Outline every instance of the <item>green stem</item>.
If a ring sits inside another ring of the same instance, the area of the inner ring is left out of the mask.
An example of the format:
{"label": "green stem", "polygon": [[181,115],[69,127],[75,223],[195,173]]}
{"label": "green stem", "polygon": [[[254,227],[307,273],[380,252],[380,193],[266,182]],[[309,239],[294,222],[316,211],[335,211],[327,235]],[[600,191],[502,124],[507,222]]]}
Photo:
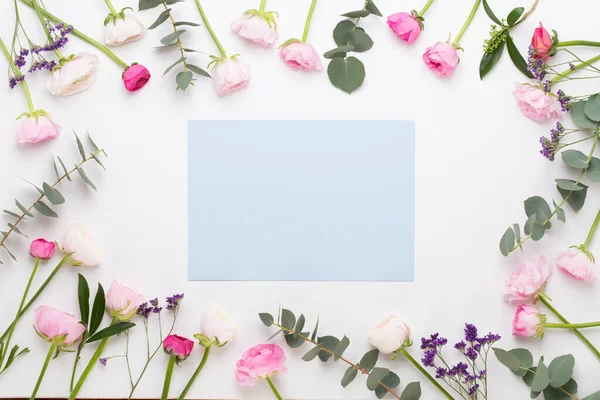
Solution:
{"label": "green stem", "polygon": [[[0,47],[2,51],[6,57],[9,64],[12,70],[18,78],[23,75],[19,69],[15,65],[10,53],[2,39],[0,37]],[[21,82],[26,98],[28,106],[29,112],[32,113],[35,111],[30,91],[28,85],[24,78]]]}
{"label": "green stem", "polygon": [[32,394],[30,398],[30,400],[35,400],[43,379],[49,364],[55,351],[56,351],[56,344],[52,343],[47,354],[46,358],[39,376]]}
{"label": "green stem", "polygon": [[200,2],[200,0],[195,0],[198,10],[205,25],[207,29],[219,51],[223,60],[227,59],[227,55],[225,50],[218,39],[208,20]]}
{"label": "green stem", "polygon": [[275,396],[278,400],[283,400],[283,398],[279,393],[277,389],[269,376],[268,376],[265,378]]}
{"label": "green stem", "polygon": [[574,40],[570,41],[563,41],[556,43],[556,47],[561,47],[580,46],[600,47],[600,42],[595,41],[581,40]]}
{"label": "green stem", "polygon": [[600,209],[592,225],[585,241],[583,245],[582,246],[584,250],[586,250],[590,243],[593,237],[598,225],[600,221]]}
{"label": "green stem", "polygon": [[426,377],[447,399],[454,400],[450,393],[447,392],[423,367],[408,353],[404,347],[400,349],[400,353],[416,368],[420,371],[422,375]]}
{"label": "green stem", "polygon": [[[38,0],[32,0],[32,5],[47,37],[48,41],[48,43],[52,43],[54,40],[47,25],[46,24],[46,20],[43,15],[42,13],[42,9],[39,4]],[[58,58],[61,62],[64,58],[60,51],[56,48],[54,51]]]}
{"label": "green stem", "polygon": [[481,1],[482,0],[476,0],[474,5],[468,17],[457,36],[456,37],[453,43],[454,45],[458,45],[460,40],[464,34],[466,30],[472,21],[480,5]]}
{"label": "green stem", "polygon": [[27,303],[23,307],[18,316],[13,320],[11,324],[4,333],[0,337],[0,342],[2,342],[6,336],[7,336],[11,329],[14,329],[19,319],[24,315],[37,299],[52,280],[64,265],[67,260],[67,256],[65,256],[54,269],[47,278],[37,291]]}
{"label": "green stem", "polygon": [[302,43],[306,43],[306,41],[308,37],[309,30],[317,0],[312,0],[312,1],[306,21],[302,38]]}
{"label": "green stem", "polygon": [[553,84],[557,83],[560,79],[566,77],[575,71],[590,65],[598,61],[600,61],[600,55],[597,56],[585,61],[578,64],[573,68],[570,68],[562,73],[561,73],[552,79],[551,84]]}
{"label": "green stem", "polygon": [[419,10],[418,16],[423,17],[428,10],[431,6],[433,4],[434,0],[428,0],[427,2],[421,10],[420,12]]}
{"label": "green stem", "polygon": [[193,385],[195,381],[205,365],[207,361],[209,354],[210,354],[211,346],[209,346],[205,348],[205,349],[202,360],[187,384],[181,394],[178,398],[178,400],[184,400],[187,394]]}
{"label": "green stem", "polygon": [[112,15],[115,16],[119,14],[112,4],[110,0],[104,0]]}
{"label": "green stem", "polygon": [[266,6],[266,0],[261,0],[259,11],[260,14],[264,13]]}
{"label": "green stem", "polygon": [[168,395],[172,378],[173,371],[176,359],[176,356],[172,355],[174,356],[170,356],[166,372],[161,398],[161,400],[168,400]]}
{"label": "green stem", "polygon": [[545,328],[562,329],[579,329],[596,327],[600,326],[600,322],[577,323],[576,324],[560,323],[551,323],[547,322],[543,324]]}
{"label": "green stem", "polygon": [[[600,351],[580,332],[576,329],[572,329],[572,331],[588,348],[600,361]],[[538,298],[553,314],[565,324],[569,324],[569,321],[560,314],[550,303],[544,296],[539,296]]]}
{"label": "green stem", "polygon": [[15,322],[10,326],[6,341],[3,346],[5,350],[0,356],[0,370],[2,366],[5,358],[5,357],[10,346],[10,342],[15,329],[16,325],[20,318],[21,312],[24,306],[25,301],[34,278],[39,266],[40,259],[36,257],[35,263],[29,279],[26,286],[14,320]]}

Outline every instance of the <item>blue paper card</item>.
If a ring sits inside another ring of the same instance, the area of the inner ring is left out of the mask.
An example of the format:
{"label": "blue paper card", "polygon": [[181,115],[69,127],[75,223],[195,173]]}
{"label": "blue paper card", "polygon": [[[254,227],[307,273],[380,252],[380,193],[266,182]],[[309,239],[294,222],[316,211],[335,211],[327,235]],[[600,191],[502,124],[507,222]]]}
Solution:
{"label": "blue paper card", "polygon": [[415,127],[413,122],[399,121],[190,121],[188,127],[188,168],[189,280],[237,280],[372,281],[412,281],[414,277],[414,211]]}

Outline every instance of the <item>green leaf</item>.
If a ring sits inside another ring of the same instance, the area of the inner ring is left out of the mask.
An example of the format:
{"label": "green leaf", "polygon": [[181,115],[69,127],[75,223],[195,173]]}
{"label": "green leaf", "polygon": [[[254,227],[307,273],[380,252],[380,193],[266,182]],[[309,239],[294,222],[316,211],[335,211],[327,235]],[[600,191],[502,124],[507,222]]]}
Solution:
{"label": "green leaf", "polygon": [[531,387],[532,382],[535,375],[535,371],[537,370],[537,367],[531,367],[522,378],[524,383],[529,387]]}
{"label": "green leaf", "polygon": [[82,143],[80,139],[76,133],[74,131],[74,135],[75,135],[78,148],[78,149],[83,161],[85,161],[86,160],[85,151]]}
{"label": "green leaf", "polygon": [[571,104],[570,113],[572,119],[575,124],[579,127],[583,129],[595,129],[597,125],[597,122],[593,121],[587,117],[585,112],[586,104],[586,100],[575,102]]}
{"label": "green leaf", "polygon": [[311,341],[314,341],[317,335],[317,333],[319,325],[319,316],[317,320],[317,321],[313,330],[311,337]]}
{"label": "green leaf", "polygon": [[40,200],[33,204],[35,209],[36,210],[41,214],[45,216],[54,218],[58,218],[58,214],[57,214],[47,205],[42,201]]}
{"label": "green leaf", "polygon": [[296,323],[296,318],[294,314],[294,313],[287,309],[282,309],[281,312],[281,325],[288,330],[293,331]]}
{"label": "green leaf", "polygon": [[185,26],[198,27],[202,25],[197,23],[185,21],[178,21],[173,24],[176,26]]}
{"label": "green leaf", "polygon": [[372,14],[381,17],[383,17],[383,15],[376,5],[375,4],[373,0],[367,0],[367,2],[365,8],[368,11]]}
{"label": "green leaf", "polygon": [[370,11],[366,9],[362,9],[364,10],[359,10],[348,12],[344,14],[341,15],[341,16],[349,18],[361,18],[366,17],[370,15]]}
{"label": "green leaf", "polygon": [[372,391],[373,391],[378,387],[380,382],[384,379],[390,374],[390,369],[377,367],[373,369],[367,379],[367,388]]}
{"label": "green leaf", "polygon": [[578,150],[569,149],[571,150],[566,150],[561,153],[562,159],[568,166],[579,169],[583,169],[588,168],[589,165],[587,160],[587,156],[582,152]]}
{"label": "green leaf", "polygon": [[90,155],[105,171],[106,169],[103,164],[100,160],[95,154],[91,153],[90,154]]}
{"label": "green leaf", "polygon": [[[292,348],[297,348],[303,345],[305,341],[302,337],[294,335],[295,334],[284,334],[284,338],[285,338],[287,344]],[[305,337],[310,333],[308,332],[302,332],[301,335]]]}
{"label": "green leaf", "polygon": [[124,332],[129,329],[135,326],[135,324],[131,322],[120,322],[110,326],[99,331],[87,339],[86,343],[90,343],[117,335]]}
{"label": "green leaf", "polygon": [[501,41],[495,49],[491,53],[484,54],[480,62],[479,71],[480,79],[483,79],[491,70],[497,63],[501,57],[504,51],[505,43],[504,41]]}
{"label": "green leaf", "polygon": [[539,196],[533,196],[524,201],[524,205],[526,216],[530,217],[535,214],[537,222],[543,224],[549,219],[551,214],[551,210],[546,200]]}
{"label": "green leaf", "polygon": [[527,63],[519,51],[510,35],[507,35],[506,40],[506,44],[509,55],[514,64],[523,74],[529,78],[533,78],[533,76],[527,68]]}
{"label": "green leaf", "polygon": [[514,230],[510,227],[509,227],[502,236],[499,247],[502,254],[502,255],[507,256],[514,247],[515,245],[516,239]]}
{"label": "green leaf", "polygon": [[93,189],[97,192],[97,188],[89,178],[85,172],[82,168],[76,166],[76,168],[80,176],[84,181],[87,184]]}
{"label": "green leaf", "polygon": [[[339,339],[333,336],[324,336],[318,338],[318,343],[325,349],[330,350],[332,353],[339,342]],[[319,357],[322,362],[326,362],[333,356],[329,353],[324,351],[319,352]]]}
{"label": "green leaf", "polygon": [[71,178],[69,173],[63,161],[62,160],[58,155],[57,158],[59,161],[64,171],[64,173],[66,177],[70,182],[71,180]]}
{"label": "green leaf", "polygon": [[[396,388],[400,383],[400,379],[398,375],[391,371],[389,371],[389,374],[380,382],[384,385],[391,389]],[[388,394],[388,390],[384,386],[380,385],[376,387],[375,392],[377,398],[382,399]]]}
{"label": "green leaf", "polygon": [[600,121],[600,94],[596,94],[591,96],[590,96],[585,105],[584,110],[586,116],[592,121],[596,122]]}
{"label": "green leaf", "polygon": [[308,362],[314,360],[312,359],[316,358],[319,353],[321,349],[321,347],[320,345],[316,345],[303,356],[302,359],[303,360]]}
{"label": "green leaf", "polygon": [[40,188],[31,182],[28,181],[22,178],[21,178],[23,181],[29,184],[35,188],[37,190],[40,195],[45,195],[44,191]]}
{"label": "green leaf", "polygon": [[51,156],[53,164],[53,166],[57,180],[58,181],[60,180],[60,176],[58,170],[57,163],[56,165],[56,160],[52,154]]}
{"label": "green leaf", "polygon": [[354,46],[353,52],[364,52],[370,50],[373,46],[374,42],[368,34],[363,31],[359,30],[352,30],[344,35],[342,40]]}
{"label": "green leaf", "polygon": [[171,9],[166,9],[160,14],[153,24],[146,29],[150,30],[154,29],[159,26],[163,23],[168,19],[169,19]]}
{"label": "green leaf", "polygon": [[11,211],[7,210],[3,210],[3,212],[13,217],[17,218],[21,218],[21,216]]}
{"label": "green leaf", "polygon": [[163,77],[164,76],[169,72],[176,66],[181,63],[183,63],[186,59],[185,57],[181,57],[175,62],[168,67],[167,67],[163,73]]}
{"label": "green leaf", "polygon": [[555,388],[558,388],[566,384],[571,380],[573,373],[573,369],[575,362],[575,358],[570,354],[566,354],[568,355],[563,355],[556,358],[551,362],[548,368],[548,372],[550,380],[550,385]]}
{"label": "green leaf", "polygon": [[346,387],[356,378],[358,371],[357,369],[352,366],[350,366],[346,371],[341,381],[341,386],[345,388]]}
{"label": "green leaf", "polygon": [[7,223],[8,227],[18,234],[23,236],[26,237],[28,237],[22,233],[17,227],[10,223]]}
{"label": "green leaf", "polygon": [[280,329],[278,331],[273,334],[266,340],[267,342],[279,335],[284,330]]}
{"label": "green leaf", "polygon": [[519,19],[523,13],[525,9],[523,7],[519,7],[514,9],[508,14],[507,19],[506,19],[509,26],[514,26],[515,24]]}
{"label": "green leaf", "polygon": [[187,64],[187,68],[193,72],[197,74],[208,78],[212,78],[212,77],[208,72],[201,68],[195,65],[191,64]]}
{"label": "green leaf", "polygon": [[86,279],[82,274],[78,274],[78,298],[81,320],[83,324],[87,326],[89,321],[89,296],[90,298],[89,286]]}
{"label": "green leaf", "polygon": [[487,2],[487,0],[483,0],[483,6],[486,13],[490,19],[494,22],[499,25],[502,25],[502,23],[495,15],[492,11]]}
{"label": "green leaf", "polygon": [[355,57],[348,57],[347,59],[337,58],[331,61],[328,67],[328,75],[331,82],[334,86],[349,94],[351,93],[360,87],[364,81],[365,75],[365,71],[363,63]]}
{"label": "green leaf", "polygon": [[100,149],[95,142],[92,137],[88,130],[86,131],[88,138],[88,139],[92,145],[94,149],[94,151],[96,151],[100,150]]}
{"label": "green leaf", "polygon": [[556,179],[555,181],[558,187],[565,190],[570,191],[578,191],[583,189],[583,188],[575,184],[575,182],[571,180],[565,179]]}
{"label": "green leaf", "polygon": [[548,369],[544,363],[542,357],[539,362],[533,379],[531,387],[532,391],[537,392],[543,391],[550,383],[550,377],[549,379]]}
{"label": "green leaf", "polygon": [[337,46],[342,46],[347,44],[347,42],[343,41],[344,36],[355,28],[355,23],[349,20],[340,21],[336,26],[333,31],[333,38]]}
{"label": "green leaf", "polygon": [[516,372],[520,370],[522,365],[520,359],[514,354],[499,348],[492,348],[497,359],[502,364],[511,370],[511,371]]}
{"label": "green leaf", "polygon": [[101,324],[104,315],[105,307],[105,293],[103,288],[101,284],[98,284],[98,287],[93,304],[91,314],[90,321],[88,329],[90,335],[93,335]]}
{"label": "green leaf", "polygon": [[557,188],[561,195],[567,202],[572,209],[576,212],[580,210],[583,206],[587,195],[587,191],[588,187],[580,182],[577,184],[583,188],[579,191],[569,191],[559,188]]}
{"label": "green leaf", "polygon": [[157,0],[139,0],[139,2],[138,6],[140,11],[151,9],[163,4],[161,1]]}
{"label": "green leaf", "polygon": [[404,400],[419,400],[421,396],[421,391],[420,382],[412,382],[407,385],[401,395],[401,399]]}
{"label": "green leaf", "polygon": [[303,328],[304,328],[305,322],[305,318],[303,314],[301,314],[296,323],[294,330],[294,336],[298,336],[299,332],[300,334]]}
{"label": "green leaf", "polygon": [[9,247],[5,247],[7,246],[3,244],[2,246],[8,254],[12,260],[16,262],[17,260],[13,253],[7,248]]}
{"label": "green leaf", "polygon": [[347,52],[354,50],[354,46],[350,44],[348,45],[343,45],[328,51],[323,54],[323,57],[327,59],[331,59],[341,57],[346,57]]}
{"label": "green leaf", "polygon": [[558,206],[554,200],[553,199],[553,203],[556,211],[557,219],[562,222],[566,222],[566,216],[564,210]]}
{"label": "green leaf", "polygon": [[588,169],[587,170],[588,178],[593,182],[600,182],[600,159],[596,158],[597,157],[592,157],[590,160]]}
{"label": "green leaf", "polygon": [[[544,400],[571,400],[573,399],[572,395],[576,394],[578,390],[578,386],[576,381],[574,379],[570,379],[567,384],[563,385],[560,389],[549,386],[543,391],[544,395]],[[569,393],[570,395],[566,394],[565,392]]]}
{"label": "green leaf", "polygon": [[61,193],[57,190],[53,188],[48,184],[44,182],[42,186],[47,199],[53,205],[57,205],[65,203],[65,199]]}
{"label": "green leaf", "polygon": [[185,91],[193,80],[193,76],[192,72],[188,71],[181,71],[183,72],[179,72],[176,76],[176,82],[178,86],[177,89],[181,89]]}
{"label": "green leaf", "polygon": [[24,215],[25,215],[32,218],[35,216],[29,212],[28,209],[23,206],[19,201],[15,199],[15,203],[16,205]]}
{"label": "green leaf", "polygon": [[530,351],[526,349],[520,348],[516,349],[509,350],[509,354],[510,353],[516,356],[520,363],[520,367],[517,371],[513,371],[514,374],[520,377],[524,377],[528,371],[525,369],[530,369],[533,365],[533,357]]}
{"label": "green leaf", "polygon": [[597,391],[592,394],[581,399],[582,400],[600,400],[600,391]]}
{"label": "green leaf", "polygon": [[512,227],[515,234],[515,238],[516,244],[520,246],[521,247],[519,243],[521,242],[520,228],[519,224],[515,223]]}
{"label": "green leaf", "polygon": [[373,349],[364,354],[359,363],[360,368],[365,370],[369,372],[374,368],[378,360],[379,353],[379,349]]}
{"label": "green leaf", "polygon": [[333,351],[334,361],[337,361],[343,354],[349,345],[350,344],[350,340],[344,335],[344,336],[340,342],[336,345]]}
{"label": "green leaf", "polygon": [[182,34],[186,32],[186,30],[178,30],[167,35],[160,40],[161,43],[166,46],[170,45],[176,42]]}
{"label": "green leaf", "polygon": [[259,313],[259,317],[265,326],[269,327],[273,324],[274,320],[273,316],[271,314],[267,313]]}

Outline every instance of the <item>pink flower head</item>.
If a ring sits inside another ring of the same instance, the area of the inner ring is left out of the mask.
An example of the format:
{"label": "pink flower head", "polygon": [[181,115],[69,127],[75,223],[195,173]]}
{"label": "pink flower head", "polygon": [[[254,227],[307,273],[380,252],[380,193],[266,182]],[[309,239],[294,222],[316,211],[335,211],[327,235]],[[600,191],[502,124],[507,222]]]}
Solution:
{"label": "pink flower head", "polygon": [[49,342],[54,342],[62,348],[67,347],[77,341],[85,331],[86,327],[79,323],[79,319],[72,315],[48,306],[39,306],[35,312],[35,323],[34,327],[37,333],[45,340]]}
{"label": "pink flower head", "polygon": [[545,317],[540,312],[538,308],[534,306],[525,304],[522,304],[517,307],[513,321],[512,333],[514,336],[529,337],[539,337],[543,332],[543,325]]}
{"label": "pink flower head", "polygon": [[106,296],[106,308],[111,316],[116,317],[121,321],[128,321],[135,315],[140,304],[144,303],[144,296],[126,286],[121,284],[116,281],[113,281]]}
{"label": "pink flower head", "polygon": [[169,335],[164,339],[163,344],[163,348],[165,352],[171,356],[177,357],[177,361],[182,361],[186,359],[191,353],[194,346],[194,342],[186,338],[176,335]]}
{"label": "pink flower head", "polygon": [[595,281],[596,277],[595,264],[589,255],[579,249],[572,248],[557,255],[556,262],[558,269],[573,278],[582,281]]}
{"label": "pink flower head", "polygon": [[37,258],[46,260],[51,258],[54,253],[56,246],[54,242],[47,241],[44,239],[40,238],[33,241],[30,246],[30,252],[31,256]]}
{"label": "pink flower head", "polygon": [[415,14],[411,14],[404,12],[399,12],[388,17],[387,24],[398,37],[411,45],[419,36],[422,30],[421,22],[416,18],[418,18]]}
{"label": "pink flower head", "polygon": [[250,66],[242,60],[235,58],[237,59],[228,59],[218,64],[213,71],[212,76],[216,92],[220,96],[224,96],[244,87],[248,85],[251,79],[250,70]]}
{"label": "pink flower head", "polygon": [[283,365],[285,361],[285,355],[284,351],[280,346],[273,344],[260,344],[251,348],[244,352],[241,358],[236,365],[237,369],[235,375],[236,379],[241,386],[252,386],[256,380],[271,376],[278,372],[287,372],[287,368]]}
{"label": "pink flower head", "polygon": [[432,46],[428,47],[422,57],[426,65],[440,77],[445,76],[451,76],[458,65],[459,59],[456,48],[452,44],[445,42],[438,42]]}
{"label": "pink flower head", "polygon": [[532,37],[531,44],[534,48],[537,55],[545,61],[552,55],[554,44],[553,40],[549,33],[543,26],[540,21],[539,27],[534,29],[534,33]]}
{"label": "pink flower head", "polygon": [[276,25],[274,23],[270,23],[264,18],[258,15],[254,15],[250,14],[245,14],[231,24],[231,28],[236,34],[245,39],[263,46],[268,46],[276,41],[278,36],[276,29]]}
{"label": "pink flower head", "polygon": [[525,301],[533,298],[537,298],[538,294],[543,290],[552,271],[552,265],[545,256],[541,256],[537,259],[533,258],[520,264],[507,279],[505,286],[505,300],[510,302],[513,301]]}
{"label": "pink flower head", "polygon": [[562,115],[558,108],[549,95],[543,89],[527,84],[516,84],[513,93],[517,102],[517,104],[523,114],[527,117],[538,122],[547,119],[561,118]]}
{"label": "pink flower head", "polygon": [[34,115],[27,115],[23,117],[17,130],[17,143],[21,145],[29,144],[33,144],[56,138],[59,136],[61,129],[60,125],[53,122],[49,115],[44,112],[43,114],[38,114]]}
{"label": "pink flower head", "polygon": [[279,49],[279,56],[284,62],[294,70],[305,70],[309,71],[311,70],[322,71],[322,66],[320,58],[314,47],[309,44],[298,42],[293,42],[284,46]]}
{"label": "pink flower head", "polygon": [[129,92],[135,92],[139,90],[147,84],[151,77],[151,75],[147,68],[140,64],[133,64],[125,70],[122,75],[122,79],[125,87]]}

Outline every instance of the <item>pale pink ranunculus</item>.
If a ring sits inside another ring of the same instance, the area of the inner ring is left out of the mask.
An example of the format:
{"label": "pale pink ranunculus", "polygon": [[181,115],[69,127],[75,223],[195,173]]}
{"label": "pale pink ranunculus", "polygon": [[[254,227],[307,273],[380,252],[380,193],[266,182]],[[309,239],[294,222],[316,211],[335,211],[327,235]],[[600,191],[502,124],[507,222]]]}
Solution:
{"label": "pale pink ranunculus", "polygon": [[106,295],[106,309],[112,317],[117,317],[121,322],[129,321],[136,313],[138,308],[144,301],[144,296],[128,287],[116,281],[113,281]]}
{"label": "pale pink ranunculus", "polygon": [[135,92],[139,90],[147,84],[151,77],[151,75],[147,68],[140,64],[133,64],[123,72],[122,77],[123,82],[126,89],[130,92]]}
{"label": "pale pink ranunculus", "polygon": [[236,34],[245,39],[263,46],[268,46],[275,42],[278,36],[275,24],[270,24],[263,18],[261,16],[249,14],[245,14],[233,22],[232,21],[231,28]]}
{"label": "pale pink ranunculus", "polygon": [[220,96],[224,96],[244,87],[248,85],[251,79],[250,66],[245,62],[239,59],[228,59],[217,65],[213,71],[212,76],[216,92]]}
{"label": "pale pink ranunculus", "polygon": [[390,354],[396,351],[403,346],[410,336],[411,332],[410,328],[399,315],[393,314],[388,314],[371,332],[368,337],[369,342],[383,354]]}
{"label": "pale pink ranunculus", "polygon": [[529,337],[537,336],[539,332],[543,331],[541,314],[538,308],[534,306],[525,304],[522,304],[517,307],[514,317],[512,327],[512,333],[514,336]]}
{"label": "pale pink ranunculus", "polygon": [[177,358],[177,361],[182,361],[186,359],[191,353],[194,346],[194,342],[184,337],[176,335],[169,335],[164,339],[163,344],[163,348],[166,353]]}
{"label": "pale pink ranunculus", "polygon": [[204,312],[201,317],[201,333],[212,342],[216,342],[217,346],[222,346],[234,339],[237,333],[237,327],[223,312],[211,308]]}
{"label": "pale pink ranunculus", "polygon": [[546,119],[562,118],[562,114],[550,95],[540,88],[538,87],[527,84],[516,84],[513,93],[517,102],[518,107],[525,116],[535,121],[542,121]]}
{"label": "pale pink ranunculus", "polygon": [[135,41],[141,39],[144,35],[145,31],[145,27],[139,20],[136,13],[128,11],[124,13],[124,18],[117,18],[113,20],[112,19],[105,25],[104,30],[105,43],[109,46],[117,46]]}
{"label": "pale pink ranunculus", "polygon": [[531,299],[537,298],[538,294],[544,289],[546,283],[552,272],[552,264],[544,255],[537,258],[533,258],[523,262],[517,266],[513,272],[508,278],[505,284],[505,300],[509,302],[516,301],[525,301]]}
{"label": "pale pink ranunculus", "polygon": [[458,64],[459,60],[457,49],[452,44],[445,42],[438,42],[432,46],[428,47],[422,57],[425,64],[440,77],[447,77],[452,75]]}
{"label": "pale pink ranunculus", "polygon": [[539,27],[534,29],[534,33],[532,37],[531,44],[534,48],[537,56],[545,61],[548,59],[552,51],[554,45],[553,40],[551,36],[548,31],[544,27],[540,21]]}
{"label": "pale pink ranunculus", "polygon": [[558,254],[556,260],[557,268],[572,278],[582,281],[596,281],[596,269],[594,261],[585,253],[579,249],[572,248]]}
{"label": "pale pink ranunculus", "polygon": [[49,342],[58,341],[57,345],[61,347],[67,347],[77,341],[87,329],[80,323],[80,319],[72,315],[48,306],[39,306],[35,312],[35,323],[34,327],[38,334],[45,340]]}
{"label": "pale pink ranunculus", "polygon": [[269,377],[278,372],[287,372],[287,368],[284,366],[285,358],[284,350],[280,346],[273,344],[260,344],[251,348],[244,352],[241,358],[236,364],[236,368],[235,377],[239,384],[243,386],[252,386],[256,380],[262,379]]}
{"label": "pale pink ranunculus", "polygon": [[304,70],[309,71],[311,70],[322,71],[322,66],[319,54],[317,52],[313,46],[309,44],[298,42],[293,42],[280,48],[279,53],[280,58],[290,67],[295,70]]}
{"label": "pale pink ranunculus", "polygon": [[54,253],[56,246],[54,242],[48,241],[42,238],[39,238],[31,242],[30,249],[30,253],[33,257],[46,260],[51,258]]}
{"label": "pale pink ranunculus", "polygon": [[48,140],[53,139],[59,136],[61,129],[60,125],[53,122],[49,115],[44,115],[23,116],[17,131],[17,143],[21,145],[29,144],[33,144]]}
{"label": "pale pink ranunculus", "polygon": [[82,226],[78,224],[73,224],[67,228],[63,241],[62,249],[66,253],[71,253],[70,260],[74,266],[84,265],[85,266],[95,266],[99,264],[101,260],[101,251],[89,232]]}
{"label": "pale pink ranunculus", "polygon": [[54,70],[48,80],[47,84],[47,88],[53,95],[62,96],[68,96],[88,89],[95,81],[99,64],[98,55],[82,52],[77,54],[63,65]]}
{"label": "pale pink ranunculus", "polygon": [[395,14],[388,16],[387,24],[398,37],[409,44],[411,44],[418,38],[421,33],[421,25],[414,15],[404,12],[400,12]]}

